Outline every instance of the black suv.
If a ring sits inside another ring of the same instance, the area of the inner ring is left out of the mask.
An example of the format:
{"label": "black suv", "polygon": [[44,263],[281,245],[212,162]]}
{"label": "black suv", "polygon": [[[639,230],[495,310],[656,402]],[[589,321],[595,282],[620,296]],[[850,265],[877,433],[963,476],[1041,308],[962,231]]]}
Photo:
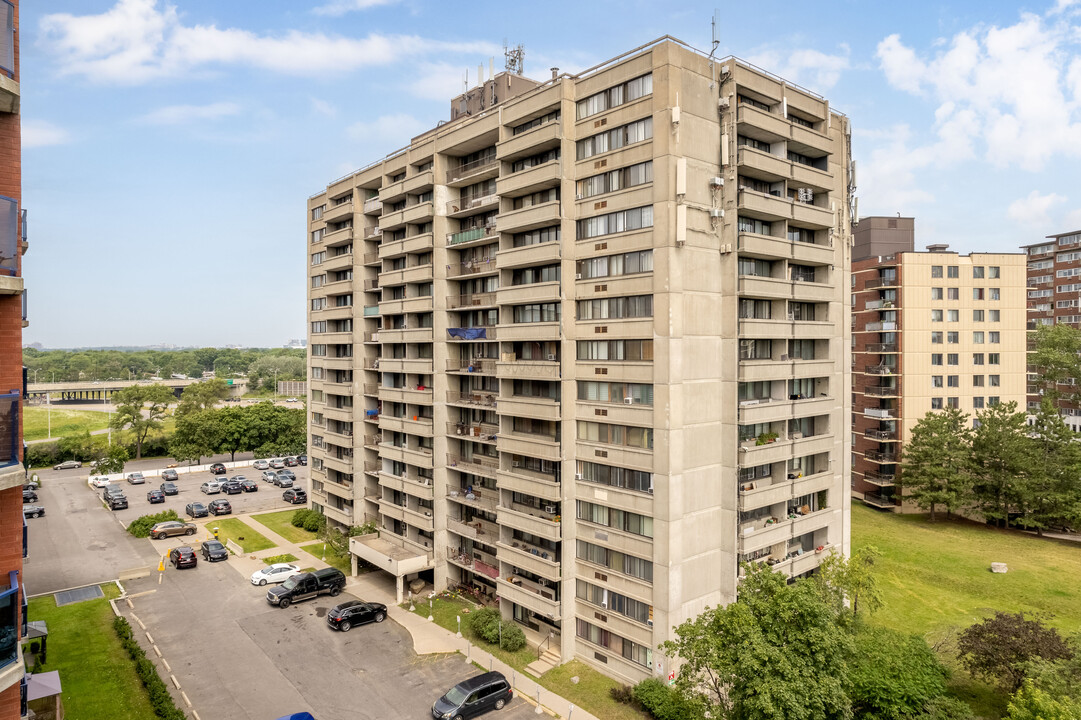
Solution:
{"label": "black suv", "polygon": [[35,489],[29,489],[23,488],[23,503],[32,503],[38,501],[38,497]]}
{"label": "black suv", "polygon": [[224,465],[220,463],[215,463],[210,466],[209,471],[212,475],[226,474],[227,471]]}
{"label": "black suv", "polygon": [[305,504],[307,501],[307,496],[305,491],[301,488],[289,488],[283,494],[283,500],[292,504]]}
{"label": "black suv", "polygon": [[209,562],[213,562],[217,560],[228,560],[229,552],[221,542],[217,540],[209,540],[201,543],[201,555]]}
{"label": "black suv", "polygon": [[323,594],[328,594],[334,597],[340,594],[346,583],[346,577],[341,571],[334,568],[325,568],[314,572],[295,575],[289,578],[279,586],[269,590],[266,597],[269,604],[276,605],[282,608],[288,607],[291,603],[316,597]]}
{"label": "black suv", "polygon": [[387,609],[385,605],[378,603],[369,603],[358,600],[353,600],[338,605],[331,609],[327,616],[328,625],[332,628],[346,633],[353,627],[371,622],[380,623],[386,618]]}
{"label": "black suv", "polygon": [[171,550],[169,556],[170,562],[175,568],[180,569],[186,567],[196,567],[198,562],[198,558],[194,550],[188,546],[181,546]]}
{"label": "black suv", "polygon": [[220,515],[231,514],[232,508],[228,500],[222,499],[217,499],[210,502],[208,508],[209,513],[216,516]]}
{"label": "black suv", "polygon": [[243,493],[241,482],[234,478],[227,481],[222,484],[221,487],[222,492],[228,495]]}
{"label": "black suv", "polygon": [[488,672],[465,681],[455,686],[433,704],[432,715],[436,720],[469,718],[489,711],[502,709],[513,698],[513,690],[503,674],[499,672]]}
{"label": "black suv", "polygon": [[124,495],[120,494],[108,495],[105,498],[105,502],[109,509],[114,511],[128,508],[128,501]]}

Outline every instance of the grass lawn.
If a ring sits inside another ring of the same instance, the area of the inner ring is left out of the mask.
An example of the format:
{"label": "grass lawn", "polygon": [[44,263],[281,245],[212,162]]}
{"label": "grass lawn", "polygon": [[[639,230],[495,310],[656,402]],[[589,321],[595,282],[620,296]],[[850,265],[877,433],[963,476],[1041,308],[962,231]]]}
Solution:
{"label": "grass lawn", "polygon": [[[457,632],[456,616],[461,616],[462,620],[461,631],[464,637],[478,647],[483,649],[519,671],[523,671],[527,665],[537,659],[536,652],[527,646],[516,652],[511,653],[489,644],[474,634],[468,622],[469,614],[462,611],[468,609],[471,614],[481,607],[466,599],[446,599],[437,597],[432,599],[432,613],[436,624],[453,632]],[[429,601],[423,597],[415,601],[415,613],[425,618],[429,616]],[[406,602],[401,606],[408,610],[410,604]]]}
{"label": "grass lawn", "polygon": [[239,545],[247,554],[274,547],[274,543],[240,520],[233,518],[222,519],[214,518],[205,525],[207,533],[212,533],[213,528],[219,528],[219,538],[223,544],[230,539]]}
{"label": "grass lawn", "polygon": [[263,559],[264,564],[271,565],[281,563],[292,563],[298,560],[296,556],[290,553],[286,553],[284,554]]}
{"label": "grass lawn", "polygon": [[279,511],[281,512],[267,513],[253,516],[254,519],[287,540],[294,543],[301,543],[313,541],[317,538],[317,534],[291,525],[290,521],[296,511],[292,510]]}
{"label": "grass lawn", "polygon": [[[351,562],[348,554],[341,557],[334,555],[333,551],[328,547],[326,550],[325,562],[332,567],[339,569],[348,576],[351,572]],[[315,558],[320,560],[324,560],[324,542],[315,542],[300,548]]]}
{"label": "grass lawn", "polygon": [[108,414],[103,412],[84,410],[61,409],[55,406],[50,410],[45,407],[33,406],[24,408],[24,432],[25,440],[37,440],[49,437],[49,418],[51,414],[51,437],[56,438],[78,435],[85,431],[91,432],[108,428]]}
{"label": "grass lawn", "polygon": [[[29,600],[29,619],[46,621],[49,629],[48,648],[48,662],[41,667],[42,671],[58,670],[63,687],[62,700],[66,716],[83,720],[111,720],[117,717],[117,709],[122,708],[126,717],[150,718],[155,717],[146,692],[134,671],[133,665],[121,645],[112,626],[114,616],[107,599],[92,600],[56,608],[53,595]],[[115,585],[103,585],[106,598],[119,596]]]}
{"label": "grass lawn", "polygon": [[[1040,612],[1053,616],[1048,622],[1067,634],[1081,628],[1081,544],[1038,538],[1015,531],[999,530],[967,521],[938,521],[930,524],[924,515],[902,515],[883,513],[853,502],[852,513],[853,547],[875,545],[884,554],[878,566],[879,583],[883,593],[884,608],[873,616],[874,622],[900,630],[925,634],[933,642],[953,628],[961,629],[992,614],[992,610]],[[1006,562],[1010,571],[1006,574],[991,574],[990,562]]]}

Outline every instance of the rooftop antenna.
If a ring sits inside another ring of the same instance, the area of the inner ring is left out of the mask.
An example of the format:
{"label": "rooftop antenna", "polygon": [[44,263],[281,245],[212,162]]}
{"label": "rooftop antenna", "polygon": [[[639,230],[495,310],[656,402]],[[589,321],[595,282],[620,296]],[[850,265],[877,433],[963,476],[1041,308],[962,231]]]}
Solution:
{"label": "rooftop antenna", "polygon": [[709,55],[710,67],[710,75],[711,79],[710,88],[712,91],[716,84],[714,72],[714,55],[719,45],[718,28],[717,30],[718,9],[715,8],[714,14],[711,22],[712,30],[712,38],[711,51]]}
{"label": "rooftop antenna", "polygon": [[524,75],[524,46],[520,44],[513,48],[508,47],[507,40],[504,38],[503,48],[506,61],[505,64],[505,69],[510,72],[520,75]]}
{"label": "rooftop antenna", "polygon": [[463,79],[463,93],[467,93],[469,89],[468,76],[468,67],[465,71]]}

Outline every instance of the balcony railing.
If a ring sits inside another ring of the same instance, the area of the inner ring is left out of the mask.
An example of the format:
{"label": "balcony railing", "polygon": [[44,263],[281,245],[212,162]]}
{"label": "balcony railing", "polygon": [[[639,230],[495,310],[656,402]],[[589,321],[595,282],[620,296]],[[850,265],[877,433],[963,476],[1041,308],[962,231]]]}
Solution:
{"label": "balcony railing", "polygon": [[488,457],[477,455],[467,458],[457,455],[447,453],[447,464],[461,471],[469,472],[471,466],[476,466],[493,470],[497,470],[499,466],[499,460],[494,457]]}
{"label": "balcony railing", "polygon": [[19,453],[20,445],[18,432],[19,428],[20,394],[16,392],[0,395],[0,468],[11,466],[19,463]]}
{"label": "balcony railing", "polygon": [[893,301],[883,300],[874,300],[872,301],[867,301],[864,307],[869,310],[886,309],[895,309],[896,305]]}
{"label": "balcony railing", "polygon": [[886,287],[893,287],[898,285],[898,281],[896,277],[885,277],[881,278],[878,278],[867,281],[864,286],[867,289]]}
{"label": "balcony railing", "polygon": [[874,494],[865,494],[863,498],[865,503],[876,507],[885,508],[891,508],[896,506],[895,499],[891,496],[882,496]]}
{"label": "balcony railing", "polygon": [[20,586],[17,571],[9,571],[8,587],[0,592],[0,668],[5,668],[19,660],[20,639],[25,628],[20,628],[18,620],[19,616],[20,600]]}
{"label": "balcony railing", "polygon": [[869,483],[880,486],[890,486],[896,484],[896,475],[893,473],[885,473],[877,471],[864,471],[864,479]]}
{"label": "balcony railing", "polygon": [[498,160],[493,156],[488,156],[472,161],[463,163],[447,171],[447,183],[454,182],[486,171],[490,169],[498,167]]}
{"label": "balcony railing", "polygon": [[866,416],[882,419],[897,419],[891,414],[892,410],[887,408],[865,408],[864,412]]}
{"label": "balcony railing", "polygon": [[897,323],[894,321],[886,321],[882,322],[878,322],[866,323],[865,330],[869,332],[882,332],[884,331],[889,332],[896,331],[898,327]]}
{"label": "balcony railing", "polygon": [[481,196],[465,197],[447,202],[446,211],[448,215],[480,207],[498,202],[499,196],[495,194]]}
{"label": "balcony railing", "polygon": [[875,375],[890,375],[894,373],[894,368],[884,365],[867,365],[864,369],[865,373]]}
{"label": "balcony railing", "polygon": [[0,5],[0,70],[4,71],[9,77],[14,78],[15,62],[15,52],[14,7],[12,3],[5,0]]}
{"label": "balcony railing", "polygon": [[864,388],[864,393],[866,396],[877,397],[890,397],[899,395],[900,391],[898,387],[884,386],[870,386]]}
{"label": "balcony railing", "polygon": [[447,296],[447,309],[453,309],[468,307],[490,305],[495,304],[496,293],[476,293],[478,294],[457,295]]}
{"label": "balcony railing", "polygon": [[375,197],[376,198],[371,198],[365,201],[363,205],[363,213],[373,213],[382,209],[383,204],[379,198]]}
{"label": "balcony railing", "polygon": [[486,375],[491,375],[496,373],[496,359],[491,359],[474,358],[470,359],[447,359],[447,371],[452,372],[475,373]]}
{"label": "balcony railing", "polygon": [[497,395],[497,391],[487,391],[479,390],[471,392],[448,391],[447,396],[447,402],[450,403],[478,405],[486,407],[496,407]]}
{"label": "balcony railing", "polygon": [[494,252],[488,256],[449,265],[447,273],[448,278],[452,278],[462,276],[488,272],[493,272],[497,269],[495,264],[496,256]]}
{"label": "balcony railing", "polygon": [[[19,243],[18,222],[19,214],[17,201],[11,198],[0,196],[0,274],[15,276],[18,271]],[[0,3],[0,8],[6,7],[4,3]]]}
{"label": "balcony railing", "polygon": [[869,429],[864,432],[866,437],[878,440],[889,440],[896,439],[897,435],[896,431],[892,430]]}
{"label": "balcony railing", "polygon": [[879,462],[883,462],[888,463],[897,462],[899,456],[895,453],[876,450],[869,450],[865,452],[865,456],[869,459]]}
{"label": "balcony railing", "polygon": [[493,236],[495,232],[495,223],[489,223],[484,226],[471,229],[456,233],[447,234],[447,245],[455,245],[474,241]]}
{"label": "balcony railing", "polygon": [[896,343],[873,343],[866,346],[866,351],[873,353],[894,353],[898,352],[898,347]]}

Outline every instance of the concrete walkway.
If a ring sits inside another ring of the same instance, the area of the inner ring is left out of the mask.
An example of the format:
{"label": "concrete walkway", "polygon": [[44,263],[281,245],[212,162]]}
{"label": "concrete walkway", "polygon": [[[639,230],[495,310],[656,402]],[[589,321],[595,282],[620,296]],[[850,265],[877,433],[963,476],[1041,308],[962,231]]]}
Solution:
{"label": "concrete walkway", "polygon": [[[501,672],[511,681],[517,695],[538,708],[537,713],[547,712],[552,717],[583,720],[597,720],[593,715],[572,705],[569,701],[541,687],[533,677],[512,668],[482,649],[431,621],[396,605],[395,579],[387,573],[375,571],[347,579],[347,591],[365,600],[383,603],[388,607],[388,616],[408,631],[413,641],[414,650],[418,655],[456,653],[462,654],[463,670],[474,662],[487,669]],[[301,549],[298,544],[289,541],[260,523],[250,515],[240,514],[233,516],[275,543],[277,547],[232,558],[229,563],[247,579],[257,570],[266,567],[263,558],[289,553],[299,558],[297,564],[303,567],[325,568],[329,565]],[[420,599],[417,603],[423,605],[424,599]]]}

